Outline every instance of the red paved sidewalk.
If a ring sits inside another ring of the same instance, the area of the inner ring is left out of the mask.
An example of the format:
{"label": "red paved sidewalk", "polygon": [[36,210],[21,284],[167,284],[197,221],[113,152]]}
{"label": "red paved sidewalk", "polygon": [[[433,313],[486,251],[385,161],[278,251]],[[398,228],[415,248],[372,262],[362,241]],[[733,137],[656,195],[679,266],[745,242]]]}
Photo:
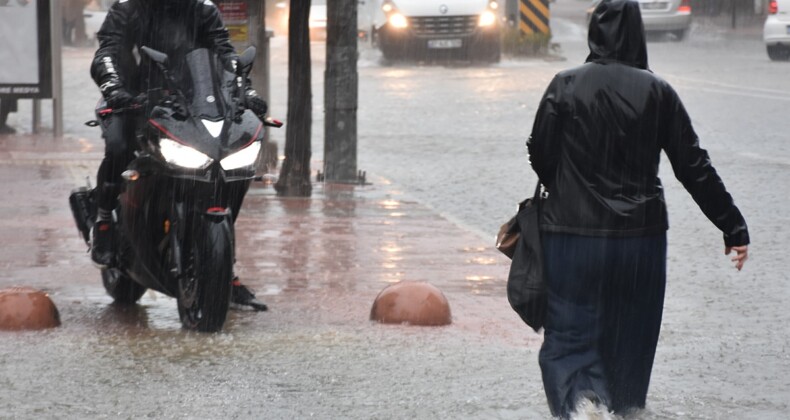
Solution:
{"label": "red paved sidewalk", "polygon": [[[540,338],[526,328],[508,306],[504,292],[509,261],[493,248],[493,235],[489,242],[454,224],[417,202],[386,180],[374,178],[372,185],[351,187],[315,184],[312,198],[280,198],[275,195],[272,188],[258,182],[251,188],[237,223],[237,273],[270,305],[272,313],[260,318],[244,318],[243,322],[324,323],[365,324],[374,298],[388,284],[404,280],[427,281],[441,289],[450,301],[455,326],[485,337],[536,345]],[[81,296],[103,296],[103,291],[97,270],[90,263],[84,244],[78,236],[67,203],[70,188],[83,184],[86,176],[94,179],[100,156],[95,146],[83,140],[69,138],[57,140],[44,136],[0,136],[0,177],[4,199],[0,205],[0,236],[10,239],[0,252],[0,287],[23,284],[49,290],[67,316],[71,302]]]}

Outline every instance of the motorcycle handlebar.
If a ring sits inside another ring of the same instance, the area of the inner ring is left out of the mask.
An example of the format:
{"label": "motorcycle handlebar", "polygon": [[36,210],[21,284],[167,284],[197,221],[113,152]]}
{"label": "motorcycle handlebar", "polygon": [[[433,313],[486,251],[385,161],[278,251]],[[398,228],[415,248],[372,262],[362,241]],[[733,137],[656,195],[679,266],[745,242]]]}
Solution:
{"label": "motorcycle handlebar", "polygon": [[[98,116],[104,117],[112,114],[116,114],[126,112],[143,110],[146,107],[148,100],[140,100],[126,107],[120,108],[105,108],[98,111]],[[285,124],[281,121],[270,117],[267,117],[262,120],[264,126],[279,128]],[[97,126],[98,121],[90,121],[85,124],[91,126]]]}
{"label": "motorcycle handlebar", "polygon": [[120,108],[106,108],[97,112],[101,116],[105,116],[109,114],[114,114],[126,112],[131,111],[137,111],[143,109],[146,104],[138,103],[126,107]]}
{"label": "motorcycle handlebar", "polygon": [[264,126],[279,128],[281,127],[285,124],[281,121],[277,120],[270,117],[266,117],[263,121]]}

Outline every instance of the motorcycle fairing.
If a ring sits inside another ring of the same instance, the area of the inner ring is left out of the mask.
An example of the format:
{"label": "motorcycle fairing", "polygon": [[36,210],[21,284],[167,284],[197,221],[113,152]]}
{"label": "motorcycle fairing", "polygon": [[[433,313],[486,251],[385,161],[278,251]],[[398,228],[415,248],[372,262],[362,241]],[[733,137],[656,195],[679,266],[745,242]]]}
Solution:
{"label": "motorcycle fairing", "polygon": [[191,116],[184,118],[170,107],[156,106],[152,111],[148,124],[158,132],[160,137],[165,137],[191,147],[205,154],[216,161],[220,160],[258,140],[263,140],[263,125],[257,117],[251,111],[247,110],[237,120],[230,123],[226,120],[218,138],[213,137],[199,117]]}

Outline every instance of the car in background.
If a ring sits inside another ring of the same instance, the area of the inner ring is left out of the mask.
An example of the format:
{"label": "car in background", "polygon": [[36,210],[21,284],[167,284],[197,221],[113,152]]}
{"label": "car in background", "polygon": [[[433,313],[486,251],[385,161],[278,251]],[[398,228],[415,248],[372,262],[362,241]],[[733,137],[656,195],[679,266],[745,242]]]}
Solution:
{"label": "car in background", "polygon": [[766,45],[767,53],[770,59],[775,61],[780,60],[786,60],[790,59],[790,0],[770,0],[769,4],[768,13],[764,26],[763,33],[763,38]]}
{"label": "car in background", "polygon": [[309,22],[310,40],[325,40],[327,36],[327,9],[326,0],[312,0],[310,9]]}
{"label": "car in background", "polygon": [[[637,0],[639,4],[645,31],[647,33],[669,33],[673,35],[675,40],[680,41],[684,39],[687,35],[691,26],[692,16],[691,5],[690,0]],[[594,0],[591,6],[587,11],[587,21],[589,22],[593,12],[600,0]]]}
{"label": "car in background", "polygon": [[[326,0],[312,0],[310,3],[310,16],[308,19],[308,25],[310,29],[310,40],[315,41],[322,41],[326,40],[327,21],[327,15]],[[268,27],[273,28],[276,33],[288,36],[288,20],[290,13],[290,3],[286,0],[277,0],[270,15],[267,15],[266,23]],[[360,38],[366,38],[369,33],[370,27],[370,15],[367,11],[366,4],[371,4],[376,0],[358,0],[357,13],[357,18]]]}
{"label": "car in background", "polygon": [[499,3],[495,0],[384,0],[380,5],[386,19],[375,29],[378,45],[386,59],[393,60],[406,58],[429,59],[439,56],[458,56],[475,61],[498,62],[501,56],[501,37]]}

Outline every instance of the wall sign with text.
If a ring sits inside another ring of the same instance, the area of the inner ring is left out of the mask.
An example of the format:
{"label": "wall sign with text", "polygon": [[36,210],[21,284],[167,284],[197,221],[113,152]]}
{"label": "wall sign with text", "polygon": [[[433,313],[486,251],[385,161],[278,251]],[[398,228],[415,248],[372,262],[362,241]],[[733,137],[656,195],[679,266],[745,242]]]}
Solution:
{"label": "wall sign with text", "polygon": [[249,34],[249,25],[248,0],[224,0],[216,2],[222,16],[223,21],[226,25],[232,42],[246,43],[250,41]]}
{"label": "wall sign with text", "polygon": [[52,56],[50,24],[50,0],[0,0],[0,70],[0,96],[11,96],[27,98],[52,98]]}

